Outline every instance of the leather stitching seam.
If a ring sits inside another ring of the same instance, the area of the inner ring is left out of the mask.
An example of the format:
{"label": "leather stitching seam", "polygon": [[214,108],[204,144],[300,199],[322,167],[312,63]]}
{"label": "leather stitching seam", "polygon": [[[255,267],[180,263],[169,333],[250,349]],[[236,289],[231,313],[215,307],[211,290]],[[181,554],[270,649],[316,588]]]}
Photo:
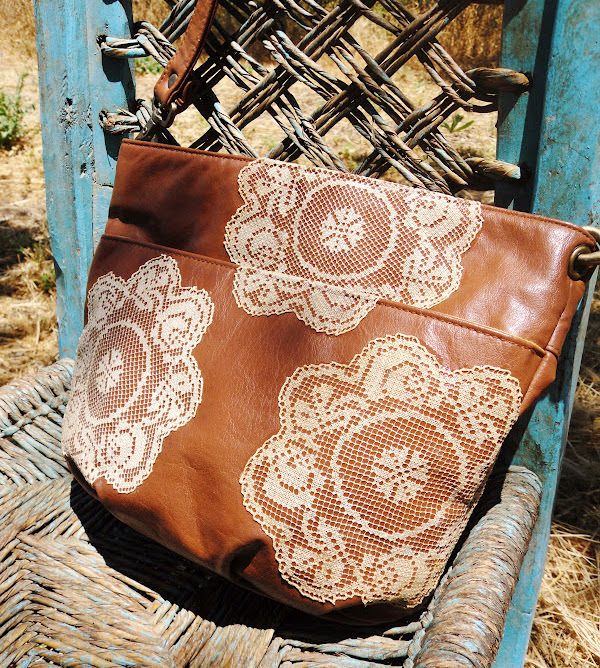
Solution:
{"label": "leather stitching seam", "polygon": [[[431,318],[472,331],[478,334],[499,340],[505,343],[518,346],[542,356],[547,351],[533,341],[522,342],[513,340],[509,334],[494,333],[481,330],[478,325],[456,320],[451,317],[441,313],[433,311],[423,312],[419,308],[406,306],[398,303],[391,303],[387,300],[378,299],[377,306],[407,312],[423,318]],[[208,258],[189,252],[179,250],[157,244],[130,239],[116,235],[104,234],[103,239],[115,242],[124,242],[154,250],[162,250],[169,254],[178,256],[202,263],[216,265],[233,272],[237,268],[235,264]]]}

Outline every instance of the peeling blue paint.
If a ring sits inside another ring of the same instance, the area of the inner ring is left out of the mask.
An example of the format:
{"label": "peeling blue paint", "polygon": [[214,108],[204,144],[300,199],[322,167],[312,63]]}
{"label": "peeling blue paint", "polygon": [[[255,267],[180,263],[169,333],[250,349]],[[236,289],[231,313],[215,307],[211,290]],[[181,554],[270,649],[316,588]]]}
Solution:
{"label": "peeling blue paint", "polygon": [[130,3],[112,2],[89,2],[73,3],[66,0],[37,0],[34,4],[37,31],[44,165],[46,184],[48,222],[57,273],[57,312],[59,323],[59,342],[61,355],[73,357],[83,323],[83,312],[87,274],[94,247],[105,225],[110,197],[105,186],[112,183],[120,140],[115,137],[106,137],[96,120],[102,107],[127,107],[134,97],[132,69],[128,61],[103,59],[97,41],[98,35],[108,30],[113,34],[130,35],[131,21]]}

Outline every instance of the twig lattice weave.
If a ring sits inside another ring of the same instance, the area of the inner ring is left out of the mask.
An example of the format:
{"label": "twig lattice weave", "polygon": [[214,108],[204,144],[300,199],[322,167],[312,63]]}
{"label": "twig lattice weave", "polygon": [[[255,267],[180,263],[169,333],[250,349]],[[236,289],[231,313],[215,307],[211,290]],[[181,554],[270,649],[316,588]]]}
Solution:
{"label": "twig lattice weave", "polygon": [[[210,127],[192,146],[253,156],[258,154],[244,133],[260,116],[271,116],[282,138],[268,153],[269,158],[292,161],[302,156],[315,165],[344,170],[349,168],[327,140],[329,132],[340,125],[357,133],[371,147],[354,171],[369,176],[381,176],[391,169],[408,183],[433,190],[454,193],[466,187],[491,188],[494,179],[520,178],[519,168],[494,160],[461,157],[438,128],[456,111],[494,112],[499,90],[525,91],[529,83],[526,75],[508,70],[480,68],[464,72],[436,40],[436,35],[470,4],[469,0],[441,0],[420,16],[413,16],[400,1],[382,0],[377,3],[347,0],[325,8],[312,0],[297,3],[293,0],[222,0],[206,48],[209,57],[196,69],[196,105]],[[145,22],[137,23],[134,39],[106,38],[101,46],[107,55],[126,57],[150,55],[163,65],[175,51],[169,40],[177,39],[186,25],[195,0],[179,0],[159,30]],[[429,102],[418,107],[410,100],[396,76],[404,65],[415,56],[440,92]],[[122,110],[117,114],[102,114],[103,127],[113,132],[133,132],[148,119],[148,106],[139,100],[137,114]],[[226,111],[215,92],[226,77],[239,89],[239,101]],[[370,54],[355,35],[364,24],[371,24],[381,37],[379,50]],[[313,103],[305,109],[300,100]]]}

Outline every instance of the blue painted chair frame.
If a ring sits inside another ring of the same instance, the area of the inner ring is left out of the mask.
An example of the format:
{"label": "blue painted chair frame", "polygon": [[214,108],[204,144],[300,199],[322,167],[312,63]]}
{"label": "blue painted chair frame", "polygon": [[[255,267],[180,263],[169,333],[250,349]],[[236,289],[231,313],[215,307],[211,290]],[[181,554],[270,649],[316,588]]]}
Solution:
{"label": "blue painted chair frame", "polygon": [[[105,225],[119,140],[105,134],[96,120],[102,108],[130,107],[135,91],[130,62],[102,57],[97,39],[103,34],[129,35],[132,23],[129,4],[108,0],[101,3],[74,3],[63,0],[36,0],[44,147],[49,225],[57,270],[61,355],[73,356],[82,325],[85,279],[95,244]],[[533,85],[526,95],[502,94],[498,125],[498,158],[518,165],[531,176],[524,181],[499,184],[496,195],[497,204],[586,224],[597,223],[600,217],[600,126],[593,110],[600,108],[600,52],[592,26],[600,26],[600,4],[570,0],[509,0],[505,1],[501,66],[531,74]],[[571,409],[591,297],[590,290],[580,309],[563,354],[557,381],[539,402],[528,422],[505,450],[505,456],[537,472],[544,484],[541,512],[508,617],[496,665],[504,667],[523,665],[546,555],[554,499]]]}

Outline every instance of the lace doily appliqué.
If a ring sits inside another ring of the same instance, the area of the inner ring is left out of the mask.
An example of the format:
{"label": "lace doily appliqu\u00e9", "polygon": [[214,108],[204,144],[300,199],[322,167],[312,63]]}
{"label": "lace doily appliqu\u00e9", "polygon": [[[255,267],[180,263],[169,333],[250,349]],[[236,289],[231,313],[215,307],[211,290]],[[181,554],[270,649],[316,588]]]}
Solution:
{"label": "lace doily appliqu\u00e9", "polygon": [[238,265],[234,281],[234,295],[239,307],[254,316],[291,312],[316,331],[338,335],[353,329],[382,298],[426,308],[441,302],[457,289],[462,275],[461,257],[468,248],[482,225],[481,204],[397,184],[275,161],[260,159],[249,163],[238,173],[239,191],[244,203],[226,225],[225,246],[231,260]]}
{"label": "lace doily appliqu\u00e9", "polygon": [[99,277],[88,293],[88,320],[78,344],[71,394],[63,425],[63,452],[72,458],[90,484],[103,477],[119,492],[132,492],[149,476],[166,436],[191,421],[201,401],[203,385],[202,376],[192,353],[212,321],[214,304],[205,290],[181,286],[181,275],[176,261],[166,254],[147,261],[126,281],[112,273]]}
{"label": "lace doily appliqu\u00e9", "polygon": [[501,444],[518,415],[521,398],[520,383],[506,370],[485,366],[452,371],[445,367],[414,337],[397,335],[371,341],[347,366],[335,363],[300,367],[283,385],[279,399],[281,429],[250,458],[240,479],[245,507],[272,540],[281,576],[310,599],[333,602],[358,596],[365,602],[384,600],[415,606],[434,588],[477,500],[485,478]]}

